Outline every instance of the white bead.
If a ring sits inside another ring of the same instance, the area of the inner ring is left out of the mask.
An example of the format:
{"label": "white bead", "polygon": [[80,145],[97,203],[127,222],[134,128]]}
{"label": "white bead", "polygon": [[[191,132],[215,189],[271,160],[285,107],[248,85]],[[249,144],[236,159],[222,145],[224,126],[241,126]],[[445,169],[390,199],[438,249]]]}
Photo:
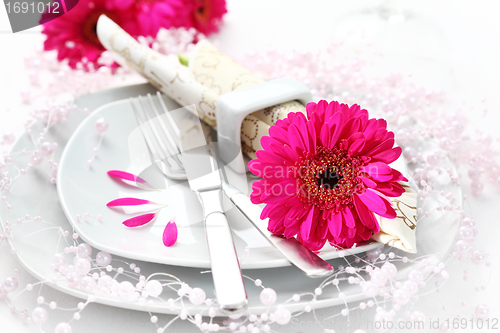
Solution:
{"label": "white bead", "polygon": [[163,291],[163,287],[161,283],[157,280],[151,280],[147,282],[145,286],[145,290],[150,296],[154,297],[158,297]]}
{"label": "white bead", "polygon": [[118,292],[120,297],[125,298],[123,299],[128,299],[132,296],[135,291],[135,287],[134,286],[131,282],[128,281],[124,281],[120,283]]}
{"label": "white bead", "polygon": [[31,317],[34,323],[35,323],[38,325],[40,325],[44,323],[48,320],[48,314],[47,310],[41,307],[36,307],[33,311]]}
{"label": "white bead", "polygon": [[85,275],[89,273],[91,269],[91,264],[89,261],[89,260],[82,258],[77,258],[74,264],[75,270],[78,274],[83,275]]}
{"label": "white bead", "polygon": [[410,280],[403,282],[403,289],[404,289],[409,292],[410,296],[411,296],[415,295],[418,291],[418,284],[415,282],[411,280]]}
{"label": "white bead", "polygon": [[3,285],[3,289],[8,293],[15,291],[18,287],[18,282],[16,278],[12,277],[8,277],[4,280]]}
{"label": "white bead", "polygon": [[82,258],[86,258],[91,256],[92,252],[92,250],[91,246],[85,243],[81,243],[83,244],[78,245],[77,249],[77,253],[78,257]]}
{"label": "white bead", "polygon": [[109,125],[107,121],[103,118],[99,118],[95,123],[95,127],[98,132],[102,133],[106,131],[107,130]]}
{"label": "white bead", "polygon": [[274,313],[274,319],[277,323],[281,325],[285,325],[289,323],[291,319],[291,312],[287,309],[284,307],[280,305]]}
{"label": "white bead", "polygon": [[260,299],[263,304],[267,305],[271,305],[275,303],[277,298],[276,292],[273,289],[269,288],[264,288],[260,294]]}
{"label": "white bead", "polygon": [[420,271],[413,269],[415,270],[411,270],[408,274],[408,279],[413,281],[417,283],[418,283],[422,282],[424,278],[422,273]]}
{"label": "white bead", "polygon": [[192,288],[189,294],[189,299],[191,303],[195,305],[199,305],[204,303],[206,299],[206,294],[204,290],[200,288]]}
{"label": "white bead", "polygon": [[393,299],[396,304],[402,305],[407,304],[410,300],[410,295],[408,291],[404,289],[397,289],[394,293],[393,295]]}
{"label": "white bead", "polygon": [[484,304],[481,304],[476,307],[475,312],[476,316],[481,319],[488,318],[489,316],[490,311],[488,306]]}
{"label": "white bead", "polygon": [[371,279],[372,282],[377,286],[381,287],[385,285],[387,281],[387,277],[386,273],[381,270],[374,270],[374,271],[370,273]]}
{"label": "white bead", "polygon": [[55,333],[72,333],[72,329],[70,325],[68,323],[60,322],[55,328]]}
{"label": "white bead", "polygon": [[379,289],[377,285],[371,281],[367,281],[363,284],[362,288],[363,294],[368,297],[373,297],[377,295],[379,291]]}
{"label": "white bead", "polygon": [[393,264],[389,262],[387,262],[382,265],[381,270],[386,274],[389,279],[393,279],[396,276],[397,272],[397,267]]}
{"label": "white bead", "polygon": [[[102,251],[96,254],[96,262],[99,266],[103,266],[104,267],[110,264],[112,260],[112,255],[106,252]],[[134,267],[135,269],[135,266]]]}

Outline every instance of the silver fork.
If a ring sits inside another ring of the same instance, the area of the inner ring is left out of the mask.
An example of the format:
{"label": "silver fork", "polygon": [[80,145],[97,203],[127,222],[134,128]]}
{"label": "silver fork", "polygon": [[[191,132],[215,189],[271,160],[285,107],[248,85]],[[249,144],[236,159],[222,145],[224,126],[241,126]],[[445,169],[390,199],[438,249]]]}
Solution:
{"label": "silver fork", "polygon": [[[229,183],[222,164],[218,163],[221,165],[222,181],[222,187],[224,192],[231,201],[240,211],[272,245],[280,251],[289,262],[301,270],[309,277],[318,278],[327,276],[333,273],[333,267],[314,253],[309,250],[294,238],[288,239],[282,236],[274,235],[267,229],[268,219],[262,220],[260,218],[261,208],[251,202],[249,198]],[[156,93],[163,112],[161,115],[155,108],[152,108],[152,113],[146,120],[154,118],[159,120],[151,130],[142,132],[150,151],[151,158],[168,178],[177,179],[187,179],[183,164],[177,157],[181,150],[180,139],[180,132],[169,112],[161,96],[160,91]],[[136,116],[139,124],[146,122],[144,121],[135,109]],[[206,135],[206,140],[209,146],[212,146],[210,135]],[[152,96],[148,94],[149,103],[153,103]],[[218,155],[211,149],[212,154]]]}
{"label": "silver fork", "polygon": [[[246,310],[248,303],[242,275],[229,224],[222,205],[222,182],[216,162],[207,146],[204,133],[199,118],[182,109],[174,111],[183,118],[180,122],[182,133],[175,123],[171,122],[170,113],[160,115],[151,96],[149,95],[145,98],[139,97],[136,101],[130,100],[141,129],[152,156],[162,157],[162,167],[184,168],[191,190],[196,194],[203,209],[205,232],[211,264],[211,268],[216,296],[221,311],[229,313],[236,313]],[[171,135],[171,131],[179,131],[180,137]],[[178,139],[181,146],[175,146]],[[169,118],[166,122],[161,118]],[[160,95],[159,102],[163,103]],[[180,152],[180,156],[175,154]]]}

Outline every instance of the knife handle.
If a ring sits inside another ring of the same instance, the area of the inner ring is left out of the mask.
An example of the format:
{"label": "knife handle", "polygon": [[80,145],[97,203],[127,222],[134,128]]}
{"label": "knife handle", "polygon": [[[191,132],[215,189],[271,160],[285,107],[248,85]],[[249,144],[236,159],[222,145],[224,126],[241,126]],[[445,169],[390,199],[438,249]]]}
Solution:
{"label": "knife handle", "polygon": [[[221,201],[221,190],[213,190],[199,194],[204,207],[205,215],[205,224],[206,236],[211,262],[211,268],[217,301],[218,301],[221,311],[228,313],[237,313],[245,310],[248,304],[246,292],[240,267],[230,227],[225,214],[219,210],[220,200],[219,205],[214,202],[216,195]],[[218,210],[214,212],[214,207]]]}
{"label": "knife handle", "polygon": [[289,262],[304,272],[308,277],[325,277],[333,273],[333,267],[314,253],[309,250],[294,238],[286,238],[282,236],[272,234],[267,228],[268,224],[268,219],[262,220],[260,217],[262,210],[259,206],[253,204],[247,196],[241,193],[233,193],[230,197],[231,201],[260,232],[272,244],[284,255]]}

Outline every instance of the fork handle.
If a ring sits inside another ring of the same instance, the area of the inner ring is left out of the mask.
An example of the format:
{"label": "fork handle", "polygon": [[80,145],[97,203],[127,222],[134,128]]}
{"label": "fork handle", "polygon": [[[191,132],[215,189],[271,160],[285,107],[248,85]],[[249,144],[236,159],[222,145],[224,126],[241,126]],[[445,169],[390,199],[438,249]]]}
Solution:
{"label": "fork handle", "polygon": [[202,193],[198,193],[204,207],[205,217],[205,226],[206,236],[211,262],[211,268],[217,301],[218,301],[221,311],[228,313],[237,313],[245,310],[248,304],[246,292],[236,250],[234,246],[231,230],[225,214],[221,211],[213,211],[219,205],[214,202],[216,195],[221,201],[221,190],[213,190]]}
{"label": "fork handle", "polygon": [[248,197],[241,193],[231,193],[230,200],[260,232],[263,236],[283,254],[289,262],[304,272],[308,277],[316,278],[325,277],[333,273],[333,267],[327,262],[301,244],[297,239],[293,238],[288,239],[282,236],[272,234],[267,228],[269,219],[261,220],[260,216],[262,209],[258,206],[252,203]]}

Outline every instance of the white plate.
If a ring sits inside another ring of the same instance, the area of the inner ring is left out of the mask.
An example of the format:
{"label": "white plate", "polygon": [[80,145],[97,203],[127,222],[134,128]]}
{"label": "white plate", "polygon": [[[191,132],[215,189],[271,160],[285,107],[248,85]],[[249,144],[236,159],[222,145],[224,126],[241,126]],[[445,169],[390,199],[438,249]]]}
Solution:
{"label": "white plate", "polygon": [[[67,220],[60,206],[56,187],[49,182],[50,176],[49,169],[45,166],[32,169],[13,183],[7,198],[13,209],[9,212],[4,205],[0,205],[0,218],[3,229],[7,220],[13,221],[28,214],[33,217],[42,216],[44,223],[27,222],[12,225],[13,240],[8,239],[11,246],[16,249],[19,261],[29,272],[47,285],[66,293],[86,300],[89,295],[78,288],[71,288],[63,282],[58,283],[53,280],[55,272],[49,269],[52,257],[56,253],[62,253],[65,246],[72,243],[71,235],[63,240],[57,233],[58,227],[71,232],[72,227]],[[453,246],[460,220],[454,213],[448,211],[436,212],[430,216],[420,220],[417,233],[418,257],[436,253],[446,253]],[[284,303],[295,294],[311,293],[323,281],[309,278],[293,267],[245,270],[244,275],[261,279],[266,287],[274,288],[278,296],[276,304]],[[333,306],[359,300],[365,298],[358,285],[349,285],[346,280],[341,280],[339,287],[346,296],[345,299],[338,298],[338,290],[332,286],[325,288],[317,301],[311,302],[307,296],[302,297],[300,302],[289,302],[284,305],[291,310],[303,309],[306,304],[310,304],[313,309]],[[211,274],[201,274],[201,269],[165,265],[135,261],[145,277],[154,272],[168,273],[176,276],[193,287],[200,287],[207,291],[207,296],[213,298]],[[78,106],[92,109],[109,102],[130,96],[155,91],[148,84],[108,90],[86,96],[78,101]],[[123,308],[161,313],[179,314],[180,308],[171,309],[165,305],[165,301],[156,298],[147,303],[143,303],[100,295],[96,295],[96,302]],[[83,113],[70,113],[67,124],[57,125],[46,134],[47,141],[57,141],[61,150],[77,126],[84,117]],[[245,280],[248,294],[250,312],[258,314],[268,309],[262,305],[259,299],[260,288]],[[451,192],[456,200],[460,200],[461,194],[460,187],[450,183],[445,176],[441,177],[437,176],[434,182],[434,188],[437,192],[442,191]],[[23,134],[13,146],[12,152],[32,149],[33,144],[30,138]],[[20,168],[25,166],[29,161],[29,155],[18,154],[13,160],[14,165]],[[132,262],[130,259],[114,256],[112,265],[116,267],[125,267]],[[400,268],[397,279],[405,277],[412,265],[394,262]],[[346,258],[330,261],[334,267],[346,263]],[[41,126],[34,126],[32,130],[35,135],[41,130]],[[164,300],[177,294],[168,295],[166,290],[161,296]],[[434,206],[439,203],[428,199],[429,206]],[[188,309],[200,310],[187,302]],[[122,279],[128,279],[134,283],[129,276],[122,275]],[[445,166],[454,169],[452,163]],[[98,251],[94,248],[92,258]],[[403,252],[393,251],[404,256]],[[430,260],[438,258],[433,255]],[[67,255],[68,261],[72,257]]]}
{"label": "white plate", "polygon": [[[156,167],[150,167],[157,185],[159,178],[160,183],[157,188],[167,188],[164,182],[168,182],[168,189],[157,191],[148,191],[125,185],[110,178],[106,173],[111,170],[122,170],[137,174],[149,165],[147,151],[143,149],[141,158],[135,158],[129,152],[138,150],[143,140],[129,100],[125,99],[102,106],[81,123],[69,141],[60,160],[58,178],[58,189],[60,201],[67,218],[82,238],[92,246],[111,253],[133,259],[180,266],[210,268],[210,260],[208,254],[201,206],[195,194],[191,191],[187,182],[172,181],[164,178]],[[242,259],[241,268],[250,269],[289,266],[289,264],[283,257],[250,223],[244,216],[227,201],[224,206],[231,208],[226,212],[233,231],[235,244],[238,254]],[[154,222],[139,228],[126,228],[121,222],[138,214],[136,210],[129,208],[125,212],[106,208],[106,202],[123,197],[141,198],[169,205],[160,212]],[[105,118],[109,124],[97,156],[91,168],[86,167],[86,163],[99,140],[99,134],[94,127],[95,121],[100,118]],[[162,236],[165,225],[174,216],[178,227],[178,239],[173,247],[165,247],[162,242]],[[330,260],[338,257],[338,251],[328,244],[318,253],[323,259]],[[364,252],[379,245],[372,242],[349,250],[352,254]],[[76,216],[85,214],[95,217],[100,214],[104,217],[101,223],[95,219],[77,220]],[[167,107],[171,110],[179,108],[179,104],[167,99]],[[251,181],[257,180],[249,175],[245,191],[251,190]]]}

